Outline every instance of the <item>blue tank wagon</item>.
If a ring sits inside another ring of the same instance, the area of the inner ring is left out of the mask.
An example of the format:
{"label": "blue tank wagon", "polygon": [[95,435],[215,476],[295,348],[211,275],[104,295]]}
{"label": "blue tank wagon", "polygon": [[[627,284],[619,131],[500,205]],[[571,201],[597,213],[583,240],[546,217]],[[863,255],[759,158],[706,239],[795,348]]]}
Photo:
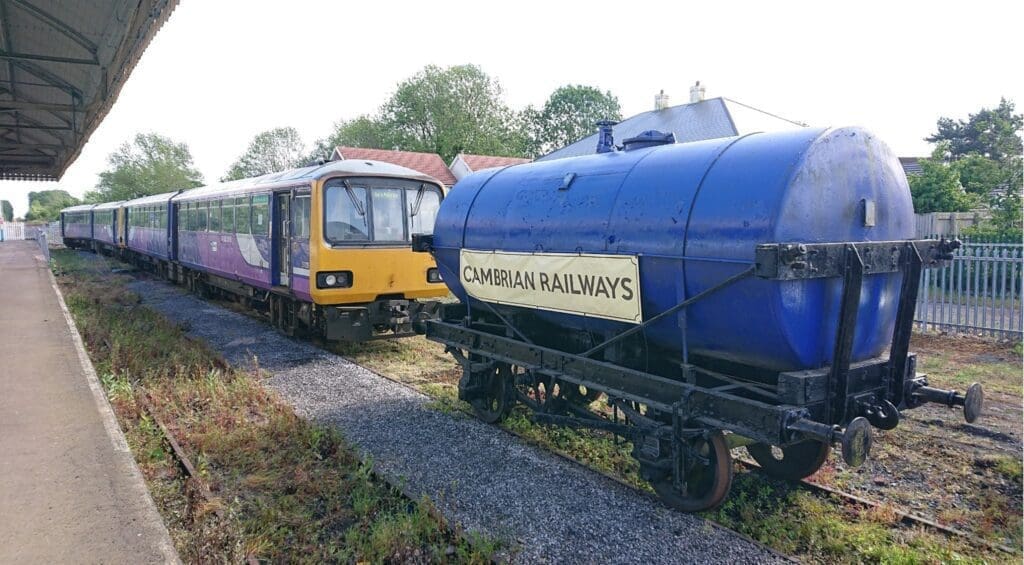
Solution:
{"label": "blue tank wagon", "polygon": [[[529,406],[541,422],[606,429],[631,439],[643,475],[668,502],[684,510],[709,509],[725,498],[731,482],[731,448],[742,444],[770,474],[799,479],[817,471],[837,441],[848,464],[861,464],[871,447],[871,426],[889,430],[897,425],[900,411],[932,400],[962,406],[969,421],[979,417],[982,389],[974,384],[965,395],[929,388],[908,350],[919,271],[945,262],[959,242],[914,240],[913,211],[907,182],[897,159],[883,143],[862,128],[807,129],[680,144],[664,133],[648,132],[614,148],[607,125],[596,154],[485,171],[464,178],[441,205],[433,235],[417,239],[415,247],[433,252],[445,282],[462,303],[446,309],[441,320],[426,323],[426,336],[447,345],[465,369],[459,392],[484,420],[497,421],[518,401]],[[596,410],[589,404],[603,392],[612,411]]]}

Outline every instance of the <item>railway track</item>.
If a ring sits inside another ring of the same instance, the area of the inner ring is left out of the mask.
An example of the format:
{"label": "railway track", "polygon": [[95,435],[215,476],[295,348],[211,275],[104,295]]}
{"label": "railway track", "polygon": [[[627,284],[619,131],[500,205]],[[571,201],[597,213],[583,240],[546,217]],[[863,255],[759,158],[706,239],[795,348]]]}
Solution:
{"label": "railway track", "polygon": [[[917,526],[940,533],[945,536],[963,539],[976,546],[980,546],[1008,554],[1015,554],[1013,550],[1007,546],[989,541],[957,528],[945,525],[920,515],[902,511],[862,497],[836,489],[804,480],[797,483],[800,488],[822,497],[838,497],[852,504],[867,508],[884,508],[897,516],[901,523],[910,526]],[[500,428],[504,431],[531,444],[539,446],[565,460],[599,474],[605,478],[627,487],[648,498],[657,499],[654,494],[641,490],[635,485],[619,477],[589,466],[575,459],[571,454],[540,444],[535,440],[511,430]],[[710,522],[716,527],[748,540],[768,550],[777,556],[792,560],[789,556],[782,555],[754,539],[716,523]],[[332,351],[319,340],[314,339],[306,341],[321,350],[338,355],[355,364],[363,366],[351,358]],[[364,368],[381,377],[404,386],[413,386],[406,382],[389,376],[364,366]],[[762,472],[756,464],[738,458],[734,460],[739,462],[743,467],[758,473]],[[257,317],[246,311],[246,315],[265,321],[262,317]]]}
{"label": "railway track", "polygon": [[[1009,554],[1014,554],[1013,550],[1007,546],[991,542],[975,535],[957,528],[945,525],[918,514],[907,512],[840,490],[806,480],[802,480],[797,483],[800,488],[820,496],[833,496],[865,508],[880,508],[884,507],[896,515],[901,523],[911,526],[917,526],[936,531],[947,536],[963,538],[973,544],[978,545]],[[765,474],[757,464],[739,458],[733,459],[747,469],[760,474]]]}

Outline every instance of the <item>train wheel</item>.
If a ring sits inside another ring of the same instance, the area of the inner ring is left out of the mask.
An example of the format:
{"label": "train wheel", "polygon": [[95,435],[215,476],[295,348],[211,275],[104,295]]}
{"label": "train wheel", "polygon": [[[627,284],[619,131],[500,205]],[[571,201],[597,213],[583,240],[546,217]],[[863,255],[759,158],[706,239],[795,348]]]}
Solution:
{"label": "train wheel", "polygon": [[481,385],[486,392],[470,402],[476,416],[481,420],[487,423],[497,423],[507,416],[514,402],[512,388],[513,371],[510,365],[502,363],[490,372],[479,377],[482,381]]}
{"label": "train wheel", "polygon": [[748,452],[768,475],[774,477],[787,480],[800,480],[817,472],[826,460],[830,452],[830,445],[824,442],[808,440],[781,448],[774,448],[768,444],[760,443],[751,444],[746,447]]}
{"label": "train wheel", "polygon": [[688,453],[684,462],[685,493],[676,488],[671,473],[650,483],[663,502],[670,506],[685,512],[695,512],[713,508],[720,504],[729,493],[733,477],[732,457],[724,436],[720,431],[713,431],[706,437],[701,437],[688,443]]}

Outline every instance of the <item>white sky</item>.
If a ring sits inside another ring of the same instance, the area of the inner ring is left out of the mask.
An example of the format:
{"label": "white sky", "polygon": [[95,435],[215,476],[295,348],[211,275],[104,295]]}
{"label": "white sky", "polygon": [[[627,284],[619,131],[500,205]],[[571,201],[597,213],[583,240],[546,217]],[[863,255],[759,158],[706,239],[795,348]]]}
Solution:
{"label": "white sky", "polygon": [[519,0],[512,2],[387,2],[183,0],[148,48],[113,108],[60,183],[0,182],[0,198],[13,201],[16,217],[26,213],[28,191],[62,188],[78,196],[94,186],[110,152],[137,132],[154,131],[186,143],[208,182],[220,177],[256,133],[277,126],[296,126],[308,144],[329,133],[335,121],[374,112],[400,82],[426,65],[477,64],[502,83],[510,106],[541,105],[554,88],[569,83],[594,85],[618,95],[626,117],[653,108],[654,95],[663,88],[675,104],[687,102],[689,88],[697,79],[707,86],[707,97],[725,96],[810,125],[863,125],[876,132],[900,155],[919,156],[931,152],[922,138],[934,131],[938,116],[962,117],[1007,97],[1024,106],[1024,74],[1021,70],[1020,36],[1024,1],[927,2],[875,1],[845,2],[571,2]]}

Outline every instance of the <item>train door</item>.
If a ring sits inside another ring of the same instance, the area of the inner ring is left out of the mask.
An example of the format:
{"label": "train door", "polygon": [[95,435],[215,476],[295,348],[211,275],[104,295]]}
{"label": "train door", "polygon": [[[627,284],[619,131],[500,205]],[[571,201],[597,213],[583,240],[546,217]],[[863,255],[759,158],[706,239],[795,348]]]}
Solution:
{"label": "train door", "polygon": [[273,285],[289,286],[290,278],[290,204],[291,192],[281,192],[273,194],[272,244],[274,264],[272,266],[273,276]]}

